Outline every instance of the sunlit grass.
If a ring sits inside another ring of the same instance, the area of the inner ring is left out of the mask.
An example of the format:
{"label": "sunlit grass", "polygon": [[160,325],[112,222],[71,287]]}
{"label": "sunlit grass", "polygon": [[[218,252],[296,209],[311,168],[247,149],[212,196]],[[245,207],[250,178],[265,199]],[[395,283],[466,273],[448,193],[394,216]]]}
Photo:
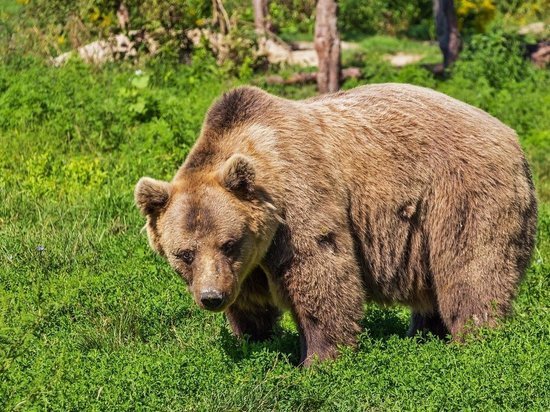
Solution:
{"label": "sunlit grass", "polygon": [[[550,410],[550,216],[547,107],[541,104],[548,94],[548,78],[540,76],[497,90],[461,77],[439,82],[418,65],[399,71],[372,59],[367,81],[408,81],[434,87],[484,108],[521,130],[520,137],[535,172],[541,205],[537,246],[531,266],[514,306],[515,315],[496,330],[482,332],[464,345],[448,344],[434,338],[423,342],[406,337],[408,310],[400,307],[386,308],[367,305],[358,350],[344,349],[340,359],[306,370],[295,368],[299,357],[298,335],[289,315],[284,316],[278,336],[264,344],[238,341],[232,337],[222,316],[199,310],[176,275],[149,248],[140,230],[144,223],[133,204],[133,186],[142,175],[170,179],[196,138],[205,112],[214,98],[239,81],[206,71],[205,66],[170,68],[153,65],[141,68],[150,80],[135,84],[136,72],[130,68],[91,69],[75,62],[59,70],[33,62],[0,66],[0,353],[0,410],[186,410],[190,411],[445,410]],[[367,39],[360,46],[383,54],[400,50],[417,52],[416,45],[383,38]],[[292,99],[315,94],[310,86],[269,89]]]}

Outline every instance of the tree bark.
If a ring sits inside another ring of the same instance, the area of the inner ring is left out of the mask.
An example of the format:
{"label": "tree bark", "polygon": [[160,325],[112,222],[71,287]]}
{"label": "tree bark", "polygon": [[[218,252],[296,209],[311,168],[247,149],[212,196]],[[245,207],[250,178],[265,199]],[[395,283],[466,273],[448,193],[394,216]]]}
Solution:
{"label": "tree bark", "polygon": [[267,18],[268,16],[268,0],[252,0],[254,15],[254,19],[255,29],[257,36],[265,36],[268,31],[270,31],[269,22]]}
{"label": "tree bark", "polygon": [[129,25],[129,13],[128,9],[125,4],[124,1],[121,1],[118,8],[116,13],[119,25],[122,31],[126,32],[127,29]]}
{"label": "tree bark", "polygon": [[445,68],[449,67],[457,60],[461,47],[461,41],[458,29],[456,15],[453,0],[433,0],[436,28],[436,32],[440,48],[442,52],[444,60],[443,64]]}
{"label": "tree bark", "polygon": [[539,67],[544,68],[550,64],[550,41],[544,41],[544,40],[532,45],[527,45],[527,53],[530,57],[532,62]]}
{"label": "tree bark", "polygon": [[335,92],[339,89],[340,85],[341,50],[340,39],[337,27],[337,18],[338,6],[336,0],[318,0],[316,10],[315,39],[315,48],[318,54],[319,66],[317,81],[319,93]]}
{"label": "tree bark", "polygon": [[224,7],[222,0],[212,0],[213,16],[213,20],[214,24],[219,26],[219,30],[222,35],[228,34],[231,28],[229,18],[227,13]]}

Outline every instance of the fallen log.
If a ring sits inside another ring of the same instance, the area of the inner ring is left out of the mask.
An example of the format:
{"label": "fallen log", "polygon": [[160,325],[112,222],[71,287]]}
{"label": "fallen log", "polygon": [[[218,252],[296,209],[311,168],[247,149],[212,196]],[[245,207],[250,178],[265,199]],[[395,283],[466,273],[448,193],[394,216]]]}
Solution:
{"label": "fallen log", "polygon": [[[310,73],[296,73],[287,78],[277,75],[271,75],[266,78],[266,83],[269,85],[289,85],[298,84],[315,83],[317,79],[318,72],[312,72]],[[361,77],[361,72],[359,68],[355,67],[341,69],[340,76],[341,81],[352,78],[357,79]]]}
{"label": "fallen log", "polygon": [[539,67],[544,68],[550,64],[550,41],[541,41],[534,45],[528,45],[528,51],[530,55],[530,58],[533,63]]}

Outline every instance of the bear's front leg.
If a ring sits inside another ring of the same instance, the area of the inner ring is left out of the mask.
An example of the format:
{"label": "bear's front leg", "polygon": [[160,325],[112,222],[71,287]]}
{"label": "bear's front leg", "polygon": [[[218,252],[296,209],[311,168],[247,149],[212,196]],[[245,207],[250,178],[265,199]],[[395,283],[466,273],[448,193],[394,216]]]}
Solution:
{"label": "bear's front leg", "polygon": [[307,256],[291,266],[284,277],[286,288],[291,305],[294,318],[297,323],[300,334],[301,348],[301,357],[300,364],[308,366],[317,359],[321,360],[335,358],[338,354],[338,345],[355,345],[357,336],[361,329],[359,324],[363,314],[364,293],[359,270],[353,256],[339,255],[335,250],[324,250],[323,253]]}
{"label": "bear's front leg", "polygon": [[244,282],[239,295],[235,303],[228,307],[225,313],[233,333],[240,338],[248,336],[255,341],[260,341],[268,339],[272,335],[273,329],[281,315],[280,310],[273,304],[266,276],[260,268],[256,268]]}
{"label": "bear's front leg", "polygon": [[243,308],[233,305],[226,310],[226,316],[233,332],[239,339],[248,335],[252,341],[262,341],[270,338],[272,334],[275,325],[280,316],[280,312],[275,307],[271,306],[260,307],[258,306]]}

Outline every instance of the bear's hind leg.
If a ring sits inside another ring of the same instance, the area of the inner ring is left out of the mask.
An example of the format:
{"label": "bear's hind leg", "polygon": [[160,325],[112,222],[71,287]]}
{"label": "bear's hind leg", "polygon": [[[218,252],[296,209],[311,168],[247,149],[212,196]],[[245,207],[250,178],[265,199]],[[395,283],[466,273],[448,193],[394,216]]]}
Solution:
{"label": "bear's hind leg", "polygon": [[452,335],[453,340],[461,341],[466,333],[470,331],[472,327],[477,327],[481,326],[492,327],[496,325],[499,319],[505,316],[509,309],[511,298],[511,294],[507,297],[499,296],[495,291],[499,288],[486,282],[483,286],[480,282],[457,281],[445,286],[438,290],[439,309],[444,323]]}
{"label": "bear's hind leg", "polygon": [[[476,327],[494,327],[509,311],[532,250],[536,215],[536,208],[529,206],[529,196],[524,196],[519,192],[502,189],[507,186],[504,182],[494,186],[489,183],[497,180],[466,181],[467,176],[458,171],[438,176],[440,180],[434,187],[433,199],[427,217],[429,260],[435,294],[440,315],[454,340],[462,340],[464,334]],[[513,183],[517,189],[522,184],[519,180]]]}
{"label": "bear's hind leg", "polygon": [[417,333],[420,333],[422,337],[426,337],[430,333],[441,339],[445,339],[449,332],[438,312],[428,315],[424,315],[413,311],[411,315],[411,321],[408,333],[406,334],[410,337],[414,337]]}

